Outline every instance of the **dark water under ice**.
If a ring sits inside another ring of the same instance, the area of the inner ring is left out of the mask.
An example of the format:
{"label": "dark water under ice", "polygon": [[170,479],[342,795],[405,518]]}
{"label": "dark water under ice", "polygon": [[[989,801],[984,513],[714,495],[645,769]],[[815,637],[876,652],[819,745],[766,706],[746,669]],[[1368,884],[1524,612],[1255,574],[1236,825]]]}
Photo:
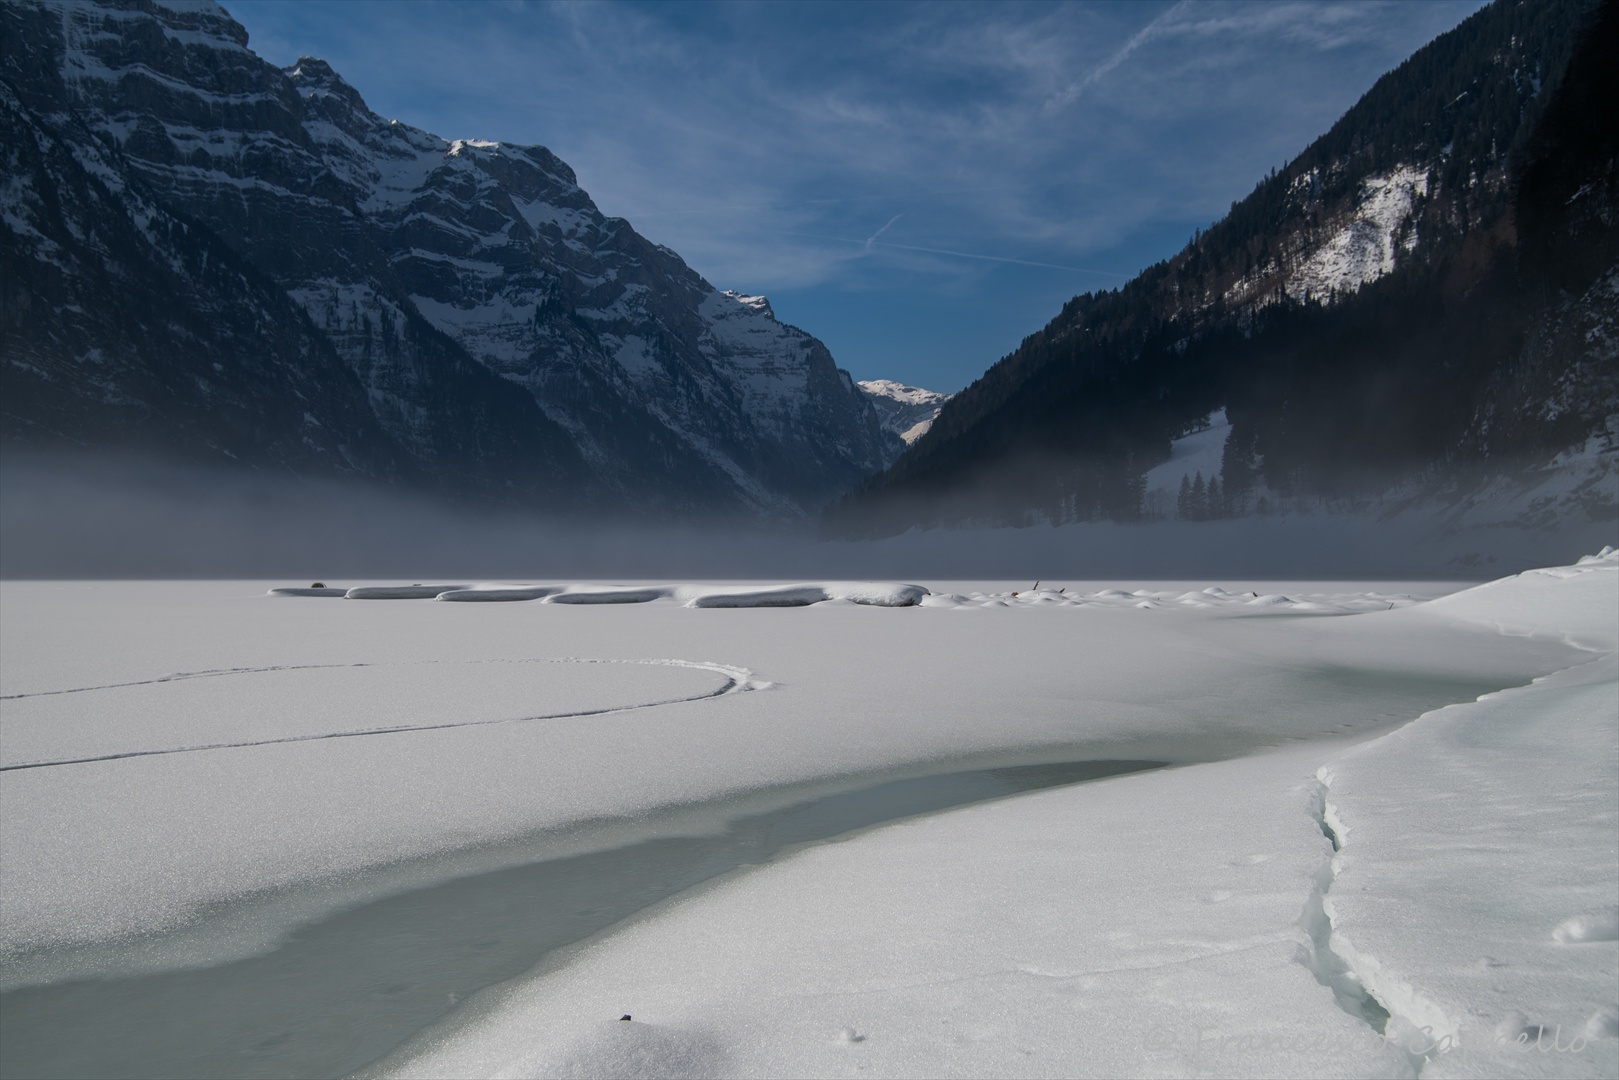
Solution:
{"label": "dark water under ice", "polygon": [[334,1077],[346,1075],[375,1060],[441,1018],[476,991],[523,973],[556,949],[586,938],[685,889],[801,845],[908,817],[1015,794],[1158,767],[1163,762],[1107,760],[991,768],[889,781],[735,819],[715,835],[658,837],[615,849],[540,861],[470,876],[362,904],[296,930],[272,952],[212,967],[30,987],[0,995],[0,1077]]}

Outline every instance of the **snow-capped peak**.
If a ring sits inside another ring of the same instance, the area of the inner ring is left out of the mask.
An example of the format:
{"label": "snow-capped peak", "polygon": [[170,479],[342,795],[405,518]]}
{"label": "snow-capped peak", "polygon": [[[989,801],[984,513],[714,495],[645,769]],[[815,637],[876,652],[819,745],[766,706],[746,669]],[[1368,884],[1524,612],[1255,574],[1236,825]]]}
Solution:
{"label": "snow-capped peak", "polygon": [[870,395],[883,397],[908,405],[924,405],[939,406],[952,395],[928,390],[886,379],[859,381],[858,386]]}
{"label": "snow-capped peak", "polygon": [[459,156],[463,148],[480,149],[498,149],[501,143],[494,141],[475,139],[456,139],[451,141],[447,152],[449,156]]}
{"label": "snow-capped peak", "polygon": [[749,295],[730,290],[725,290],[720,294],[756,312],[773,316],[773,312],[768,298],[762,295]]}
{"label": "snow-capped peak", "polygon": [[913,443],[927,432],[942,407],[953,395],[932,391],[885,379],[859,381],[857,385],[878,412],[884,430],[901,440],[894,456]]}

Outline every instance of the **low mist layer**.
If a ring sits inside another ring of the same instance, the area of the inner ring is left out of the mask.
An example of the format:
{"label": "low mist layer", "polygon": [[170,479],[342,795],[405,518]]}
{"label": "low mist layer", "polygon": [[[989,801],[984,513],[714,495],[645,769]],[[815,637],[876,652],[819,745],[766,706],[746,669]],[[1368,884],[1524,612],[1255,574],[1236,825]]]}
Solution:
{"label": "low mist layer", "polygon": [[1454,508],[1408,511],[1385,521],[1370,515],[1300,514],[1222,521],[919,530],[879,541],[819,541],[806,532],[580,522],[538,509],[524,513],[465,508],[374,487],[169,467],[136,460],[28,458],[12,455],[0,471],[0,575],[9,578],[276,578],[284,580],[447,576],[458,580],[827,578],[962,579],[1201,579],[1482,578],[1571,560],[1619,541],[1619,522],[1563,520],[1550,529],[1455,515]]}

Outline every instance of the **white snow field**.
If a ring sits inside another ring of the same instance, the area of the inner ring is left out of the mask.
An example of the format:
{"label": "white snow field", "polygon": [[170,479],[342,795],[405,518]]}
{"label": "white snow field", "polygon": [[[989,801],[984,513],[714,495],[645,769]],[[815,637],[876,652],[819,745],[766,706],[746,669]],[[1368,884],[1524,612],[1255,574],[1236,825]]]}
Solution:
{"label": "white snow field", "polygon": [[0,582],[0,1075],[224,1076],[404,1075],[1615,1076],[1619,1055],[1619,554],[1469,588],[1408,583],[810,583],[336,582],[306,595],[265,596],[271,582]]}
{"label": "white snow field", "polygon": [[1206,426],[1172,441],[1170,458],[1147,472],[1144,479],[1144,510],[1158,516],[1173,517],[1177,511],[1176,502],[1182,477],[1191,478],[1201,474],[1205,481],[1218,478],[1222,472],[1224,448],[1231,431],[1231,425],[1223,407],[1208,415]]}

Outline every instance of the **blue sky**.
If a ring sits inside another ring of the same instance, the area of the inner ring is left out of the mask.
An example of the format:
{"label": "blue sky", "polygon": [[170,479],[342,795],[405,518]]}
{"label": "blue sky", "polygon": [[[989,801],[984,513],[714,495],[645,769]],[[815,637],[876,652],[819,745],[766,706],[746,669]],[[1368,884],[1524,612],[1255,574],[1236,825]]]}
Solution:
{"label": "blue sky", "polygon": [[285,66],[304,54],[328,59],[378,113],[448,136],[544,144],[570,164],[601,209],[678,252],[716,286],[769,295],[779,318],[819,335],[856,378],[888,377],[938,390],[958,391],[1081,292],[1114,286],[1173,251],[1321,133],[1384,72],[1482,5],[1476,0],[1325,3],[589,3],[223,0],[261,56]]}

